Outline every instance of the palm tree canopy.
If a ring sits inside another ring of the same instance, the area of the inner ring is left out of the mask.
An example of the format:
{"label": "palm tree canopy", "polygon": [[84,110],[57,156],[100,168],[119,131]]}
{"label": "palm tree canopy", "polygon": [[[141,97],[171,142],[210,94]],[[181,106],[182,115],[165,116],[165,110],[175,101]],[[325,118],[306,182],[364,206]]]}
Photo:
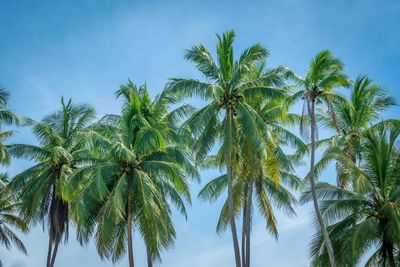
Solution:
{"label": "palm tree canopy", "polygon": [[[323,50],[314,57],[311,62],[305,78],[298,76],[290,76],[296,81],[298,86],[303,88],[293,95],[291,101],[292,102],[301,97],[305,100],[304,102],[302,114],[302,119],[300,123],[300,133],[307,138],[309,134],[305,131],[306,117],[306,113],[309,113],[312,100],[317,104],[326,104],[333,123],[334,123],[336,129],[339,128],[333,104],[343,98],[335,92],[335,88],[340,87],[346,87],[350,85],[350,80],[344,72],[344,64],[337,58],[333,56],[331,52],[327,50]],[[311,102],[307,103],[308,99]]]}
{"label": "palm tree canopy", "polygon": [[316,55],[312,60],[309,66],[309,69],[305,78],[304,82],[306,90],[314,90],[316,89],[324,91],[328,93],[336,87],[339,86],[347,86],[349,83],[347,76],[343,72],[344,68],[344,64],[337,58],[333,56],[329,50],[323,50]]}
{"label": "palm tree canopy", "polygon": [[65,233],[65,239],[68,235],[68,204],[63,196],[64,184],[73,170],[86,162],[87,158],[82,154],[82,150],[85,144],[86,138],[84,131],[94,117],[95,112],[93,108],[87,105],[74,105],[70,99],[66,104],[62,98],[61,103],[61,109],[45,117],[39,122],[28,119],[26,123],[31,126],[33,131],[39,143],[38,145],[20,144],[16,144],[8,145],[7,147],[11,155],[17,158],[24,158],[36,162],[33,166],[16,175],[10,183],[9,189],[19,193],[21,204],[21,209],[29,220],[40,221],[48,225],[51,238],[57,243]]}
{"label": "palm tree canopy", "polygon": [[[16,246],[19,250],[25,254],[27,254],[27,251],[23,243],[14,231],[15,228],[23,232],[27,232],[28,228],[23,218],[22,218],[17,215],[18,207],[18,203],[11,202],[9,198],[3,197],[0,200],[0,242],[6,249],[10,250],[12,245]],[[0,267],[4,266],[3,265],[0,259]]]}
{"label": "palm tree canopy", "polygon": [[[315,167],[315,174],[317,178],[322,171],[333,159],[329,157],[329,150],[333,148],[339,148],[352,157],[353,161],[356,163],[361,160],[361,142],[364,132],[377,123],[381,125],[382,116],[382,112],[388,108],[396,104],[395,100],[387,95],[387,90],[374,83],[366,76],[362,76],[357,78],[353,84],[352,90],[349,99],[340,99],[334,103],[334,108],[336,115],[338,124],[340,129],[336,134],[331,137],[317,141],[317,147],[322,147],[328,150],[322,157]],[[335,130],[335,124],[332,120],[331,116],[327,113],[319,112],[317,115],[317,119],[321,126],[325,126]],[[350,177],[344,174],[346,173],[337,166],[337,177],[338,183],[343,187],[350,186],[352,182],[347,179]]]}
{"label": "palm tree canopy", "polygon": [[[191,161],[191,155],[187,152],[188,140],[182,136],[177,127],[178,121],[191,112],[192,108],[188,105],[179,107],[170,112],[168,108],[176,101],[174,97],[164,92],[152,101],[145,86],[137,87],[131,81],[117,90],[117,96],[124,99],[121,115],[108,115],[93,125],[89,134],[89,144],[86,151],[94,158],[94,162],[76,171],[69,182],[71,190],[69,197],[73,202],[74,216],[79,225],[78,234],[81,242],[87,242],[91,236],[95,235],[98,251],[101,257],[111,258],[114,262],[120,259],[126,252],[127,226],[128,218],[127,207],[132,206],[132,219],[134,226],[140,233],[144,239],[153,259],[159,259],[161,249],[170,247],[175,237],[175,230],[172,223],[170,203],[174,205],[186,216],[185,201],[191,203],[188,180],[189,177],[198,178],[198,174]],[[84,181],[77,195],[75,189],[83,177]]]}
{"label": "palm tree canopy", "polygon": [[[5,191],[6,187],[0,189],[0,242],[6,249],[10,250],[13,245],[19,249],[22,253],[27,254],[27,251],[23,243],[20,239],[15,232],[15,228],[16,229],[24,233],[28,232],[29,230],[27,225],[23,218],[18,215],[18,211],[20,203],[17,202],[15,196],[13,200],[12,195],[7,190]],[[0,179],[6,186],[8,182],[7,174],[1,174]],[[0,267],[4,266],[3,265],[0,259]]]}
{"label": "palm tree canopy", "polygon": [[[246,140],[241,140],[242,147],[240,148],[241,160],[235,168],[238,178],[234,181],[233,190],[233,195],[235,215],[239,215],[246,200],[248,182],[253,179],[255,191],[254,199],[259,212],[266,222],[266,228],[273,236],[278,237],[278,229],[275,216],[273,209],[274,204],[279,209],[292,216],[295,215],[293,206],[296,202],[295,198],[285,186],[291,189],[298,189],[300,181],[293,173],[297,159],[285,153],[283,147],[288,145],[298,148],[306,145],[297,137],[284,128],[285,125],[292,125],[293,121],[299,120],[299,116],[288,113],[288,107],[284,98],[271,100],[260,97],[248,100],[263,120],[266,126],[264,140],[267,153],[259,155],[255,155],[250,146],[246,146]],[[205,185],[199,194],[200,198],[205,200],[214,201],[221,196],[226,189],[227,185],[227,177],[225,173]],[[217,233],[225,230],[229,222],[227,201],[221,211],[217,227]],[[214,157],[207,157],[201,166],[206,168],[219,166]]]}
{"label": "palm tree canopy", "polygon": [[[382,119],[382,112],[392,106],[396,105],[395,99],[387,95],[388,90],[375,83],[367,76],[361,76],[356,79],[353,84],[350,96],[348,99],[340,99],[334,103],[334,107],[340,127],[339,135],[356,135],[372,126],[373,124]],[[330,117],[323,113],[319,113],[319,118],[318,119],[322,126],[326,126],[335,129],[335,126]]]}
{"label": "palm tree canopy", "polygon": [[235,147],[238,140],[238,129],[243,129],[242,133],[256,143],[255,147],[260,148],[260,132],[263,132],[264,126],[262,120],[254,109],[245,100],[259,96],[271,98],[279,97],[285,94],[285,90],[277,85],[283,85],[281,77],[287,74],[289,70],[283,67],[278,68],[275,72],[264,75],[254,75],[254,65],[260,63],[269,55],[268,50],[258,44],[254,44],[241,53],[238,59],[234,59],[233,44],[235,34],[232,30],[217,36],[218,40],[216,51],[217,56],[214,60],[210,52],[201,44],[187,50],[185,58],[195,64],[197,68],[205,77],[207,81],[201,81],[193,79],[184,79],[176,78],[171,80],[167,89],[180,98],[197,95],[210,102],[192,115],[185,125],[189,127],[196,140],[194,147],[197,160],[203,160],[216,142],[221,144],[218,155],[220,166],[224,166],[229,161],[233,160]]}
{"label": "palm tree canopy", "polygon": [[[364,182],[356,192],[326,184],[319,184],[317,193],[321,201],[321,208],[324,217],[329,225],[328,229],[333,243],[338,261],[343,266],[354,266],[365,256],[367,252],[373,250],[366,266],[398,266],[398,251],[400,244],[400,214],[398,193],[400,192],[399,167],[400,151],[398,145],[398,140],[400,132],[400,128],[395,126],[388,128],[382,126],[368,130],[365,134],[362,144],[363,157],[359,166],[354,164],[351,157],[339,149],[333,149],[329,152],[343,167],[349,177],[357,177]],[[312,241],[312,255],[316,266],[326,266],[327,260],[326,253],[322,248],[321,237],[318,233]],[[310,200],[310,193],[305,193],[302,198],[303,203]]]}
{"label": "palm tree canopy", "polygon": [[[294,175],[281,171],[280,174],[281,183],[277,184],[274,180],[274,178],[265,173],[265,169],[260,169],[258,174],[254,179],[256,180],[254,186],[256,190],[256,193],[254,197],[256,205],[260,214],[266,220],[266,228],[274,237],[278,238],[278,230],[276,218],[274,213],[273,206],[291,216],[295,215],[294,206],[296,199],[285,185],[287,185],[292,188],[299,184],[299,179]],[[199,198],[213,202],[219,198],[225,191],[227,187],[227,174],[223,174],[209,181],[198,194]],[[245,179],[238,179],[234,181],[233,190],[233,195],[235,215],[239,216],[246,198],[247,184]],[[217,226],[217,232],[225,231],[229,223],[228,205],[226,200],[221,210]]]}
{"label": "palm tree canopy", "polygon": [[6,89],[0,87],[0,164],[5,165],[9,165],[11,160],[9,153],[4,143],[5,141],[13,136],[15,132],[11,130],[3,131],[1,129],[4,125],[19,124],[21,120],[15,113],[8,109],[8,102],[10,94]]}

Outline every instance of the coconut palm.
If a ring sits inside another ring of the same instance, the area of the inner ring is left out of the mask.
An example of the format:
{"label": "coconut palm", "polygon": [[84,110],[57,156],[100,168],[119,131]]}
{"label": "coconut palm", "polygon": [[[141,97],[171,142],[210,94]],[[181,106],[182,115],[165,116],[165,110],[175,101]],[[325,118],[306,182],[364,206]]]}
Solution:
{"label": "coconut palm", "polygon": [[[28,227],[23,218],[21,218],[18,214],[19,203],[11,198],[9,192],[5,191],[3,187],[0,193],[0,242],[7,250],[11,249],[12,244],[25,254],[27,254],[27,251],[23,243],[14,231],[15,228],[23,232],[28,232]],[[0,177],[0,179],[5,185],[8,181],[7,174],[2,174]],[[0,259],[0,267],[4,266]]]}
{"label": "coconut palm", "polygon": [[[287,191],[287,195],[278,193],[283,197],[280,202],[286,201],[286,206],[281,204],[278,200],[274,201],[277,206],[287,211],[290,216],[295,214],[289,205],[296,201],[284,187],[285,185],[293,189],[298,189],[298,179],[294,174],[294,167],[301,162],[297,155],[289,155],[285,153],[283,147],[291,147],[300,150],[304,149],[306,146],[301,139],[285,128],[299,124],[301,116],[289,112],[290,106],[286,98],[274,99],[259,98],[248,99],[249,104],[255,109],[263,120],[266,126],[264,132],[264,136],[263,140],[266,149],[264,154],[255,154],[252,149],[245,149],[242,153],[243,166],[241,169],[245,171],[248,170],[242,177],[248,177],[247,182],[247,198],[245,201],[243,209],[244,215],[245,236],[246,242],[242,242],[246,248],[244,253],[246,260],[246,267],[250,266],[250,234],[251,222],[252,198],[253,190],[260,194],[257,184],[257,178],[264,175],[270,178],[275,183],[277,188],[282,188]],[[286,69],[282,72],[279,68],[267,72],[263,75],[274,77],[277,73],[286,77],[295,75]],[[267,229],[269,224],[273,221],[263,214],[266,219]],[[285,87],[285,83],[279,83],[274,82],[275,86]],[[269,231],[277,238],[277,231]],[[267,192],[273,199],[274,197],[274,192]],[[280,81],[284,81],[281,76]],[[258,206],[262,207],[258,201]],[[255,174],[252,170],[256,170]],[[283,185],[279,185],[282,181]],[[254,190],[251,187],[255,186]]]}
{"label": "coconut palm", "polygon": [[[328,224],[329,233],[335,249],[335,256],[340,266],[355,266],[362,260],[367,259],[366,266],[400,266],[400,202],[399,198],[400,186],[400,152],[398,144],[400,131],[400,124],[398,123],[389,128],[380,126],[364,132],[361,144],[362,152],[362,158],[359,164],[354,164],[352,155],[338,148],[332,149],[329,156],[335,159],[346,171],[346,175],[365,181],[362,187],[355,191],[326,184],[318,184],[317,194],[321,202],[321,211]],[[325,266],[328,262],[326,251],[321,248],[323,242],[319,233],[313,240],[312,249],[313,260],[316,266]],[[310,194],[306,193],[302,199],[303,203],[310,200]]]}
{"label": "coconut palm", "polygon": [[[305,89],[299,91],[294,97],[303,96],[306,111],[303,107],[303,115],[308,115],[310,124],[311,151],[309,179],[313,198],[313,202],[319,225],[324,238],[325,246],[328,252],[331,267],[336,267],[333,248],[322,216],[319,207],[317,197],[315,190],[315,156],[317,136],[316,104],[324,104],[327,106],[333,122],[336,128],[339,129],[336,114],[333,108],[333,104],[338,97],[334,90],[337,86],[348,86],[349,82],[348,78],[343,72],[344,65],[340,60],[335,58],[329,51],[325,50],[318,53],[311,62],[305,79],[298,79],[299,84]],[[308,136],[304,126],[304,121],[300,126],[300,130],[303,135]]]}
{"label": "coconut palm", "polygon": [[94,117],[94,109],[86,105],[75,105],[69,100],[66,104],[62,98],[61,103],[61,109],[47,116],[41,122],[36,122],[32,120],[27,120],[27,124],[31,125],[33,131],[40,145],[19,144],[15,144],[7,146],[11,155],[18,158],[24,158],[35,161],[34,165],[18,174],[13,178],[9,186],[10,190],[18,192],[21,203],[21,209],[25,216],[34,223],[39,222],[47,226],[49,234],[49,241],[47,261],[46,265],[50,267],[54,266],[55,261],[59,245],[63,238],[66,242],[68,238],[69,218],[69,205],[63,196],[63,185],[65,181],[72,172],[86,161],[86,158],[82,155],[81,151],[85,144],[85,129]]}
{"label": "coconut palm", "polygon": [[[25,254],[27,254],[27,251],[23,243],[14,231],[15,228],[23,232],[27,232],[28,228],[23,218],[19,217],[16,213],[18,209],[18,204],[13,203],[7,198],[2,198],[0,201],[0,242],[5,248],[9,250],[12,245],[16,246],[19,250]],[[4,266],[3,265],[0,259],[0,267]]]}
{"label": "coconut palm", "polygon": [[[241,163],[238,170],[242,179],[244,178],[244,196],[242,211],[243,216],[242,243],[242,266],[250,266],[250,241],[251,217],[253,202],[253,192],[255,191],[260,194],[257,183],[260,177],[266,176],[273,180],[278,188],[281,187],[285,190],[279,183],[282,180],[284,184],[289,185],[293,189],[294,187],[298,188],[298,178],[292,174],[294,170],[293,166],[298,163],[298,159],[292,155],[286,155],[281,147],[286,146],[293,147],[299,150],[305,149],[306,145],[296,136],[284,127],[298,125],[301,116],[289,112],[291,105],[289,99],[284,97],[278,98],[267,98],[259,96],[246,99],[246,100],[262,118],[266,126],[263,133],[263,140],[265,151],[256,155],[245,140],[241,140],[244,145],[241,154]],[[287,88],[286,80],[295,78],[297,75],[287,68],[281,66],[277,68],[265,71],[265,61],[253,66],[249,79],[264,78],[264,85],[268,85],[276,88]],[[269,195],[274,195],[273,192],[267,192],[267,196],[259,199],[264,200],[263,202],[258,201],[260,212],[266,220],[267,229],[277,238],[278,233],[272,211],[267,208],[272,206],[266,202]],[[286,192],[290,195],[284,197],[287,205],[294,203],[295,199],[291,197],[289,191]],[[286,206],[289,215],[295,215],[294,211],[290,207]],[[281,208],[283,205],[278,201],[277,206]]]}
{"label": "coconut palm", "polygon": [[201,81],[194,79],[173,78],[169,84],[169,90],[180,97],[190,97],[197,95],[209,102],[205,106],[193,114],[185,124],[190,128],[193,135],[197,139],[193,146],[196,153],[196,159],[201,162],[216,143],[220,144],[217,155],[218,164],[220,168],[226,168],[228,196],[227,202],[230,226],[232,236],[236,267],[241,265],[239,244],[236,227],[233,194],[233,184],[238,175],[233,171],[239,159],[239,132],[243,135],[243,139],[250,140],[255,149],[263,150],[261,141],[264,123],[255,110],[244,99],[257,96],[272,97],[282,96],[283,91],[266,85],[264,77],[249,79],[252,65],[268,56],[268,51],[259,44],[252,45],[241,54],[238,59],[234,59],[233,43],[235,35],[234,31],[229,31],[217,36],[218,40],[216,51],[218,56],[214,60],[209,51],[201,44],[194,47],[186,52],[185,58],[194,63],[199,71],[206,77],[206,81]]}
{"label": "coconut palm", "polygon": [[[239,165],[235,170],[238,175],[239,179],[234,181],[233,190],[234,211],[236,218],[241,211],[243,217],[242,242],[242,266],[250,266],[250,232],[252,221],[253,202],[256,201],[259,212],[265,220],[267,231],[271,233],[275,238],[278,238],[278,229],[274,213],[272,209],[274,205],[291,216],[295,215],[292,205],[296,202],[295,198],[285,186],[292,188],[298,188],[299,184],[299,180],[293,173],[293,167],[297,160],[290,155],[285,154],[282,147],[288,145],[293,146],[299,149],[304,147],[305,145],[301,140],[289,131],[282,127],[285,124],[292,124],[299,120],[300,116],[293,114],[287,113],[289,107],[284,98],[271,101],[261,98],[254,98],[249,102],[261,116],[266,124],[264,142],[267,149],[264,154],[255,154],[246,141],[242,139],[241,158]],[[199,197],[206,200],[213,201],[217,199],[226,190],[227,184],[226,173],[209,182],[199,193]],[[229,219],[226,201],[221,212],[217,228],[217,233],[225,230],[229,223]],[[210,157],[205,162],[205,167],[211,167],[218,164],[212,163],[215,158]]]}
{"label": "coconut palm", "polygon": [[[14,124],[18,124],[20,122],[20,118],[14,113],[10,110],[9,111],[8,106],[9,92],[5,89],[0,87],[0,129],[4,125]],[[14,132],[15,131],[2,131],[0,130],[0,164],[3,165],[9,165],[10,163],[10,156],[6,147],[4,143],[6,140],[13,136]]]}
{"label": "coconut palm", "polygon": [[[339,127],[339,131],[333,137],[318,141],[317,146],[331,147],[338,147],[351,156],[353,162],[357,164],[361,159],[361,137],[365,131],[382,119],[380,114],[391,106],[395,105],[395,100],[387,95],[387,90],[378,85],[366,76],[363,76],[356,79],[352,87],[352,91],[349,99],[342,99],[334,104],[334,109],[337,115],[337,119]],[[348,187],[351,183],[355,189],[357,186],[357,181],[348,181],[349,176],[344,175],[346,170],[341,170],[337,163],[337,182],[340,187]],[[335,125],[329,114],[319,113],[317,119],[323,125],[331,128],[335,130]],[[319,162],[315,166],[315,174],[318,175],[329,163],[328,157],[323,156]]]}
{"label": "coconut palm", "polygon": [[[23,253],[27,254],[25,246],[14,231],[14,228],[24,232],[28,232],[28,228],[24,220],[17,215],[18,208],[18,204],[10,198],[11,194],[6,189],[9,181],[7,173],[1,173],[0,176],[0,243],[5,246],[9,250],[13,244]],[[21,121],[18,116],[8,109],[9,92],[5,88],[0,88],[0,128],[5,124],[17,124]],[[14,131],[0,131],[0,165],[10,165],[10,156],[7,148],[4,142],[14,134]],[[4,266],[3,265],[0,259],[0,267]]]}
{"label": "coconut palm", "polygon": [[70,182],[71,188],[76,188],[75,183],[85,176],[86,181],[78,195],[75,195],[74,208],[79,227],[78,232],[81,241],[86,242],[94,233],[98,251],[101,257],[110,258],[114,262],[120,259],[127,250],[129,259],[129,266],[134,267],[134,262],[132,236],[134,227],[138,230],[144,239],[147,250],[148,265],[152,266],[153,261],[160,258],[161,249],[170,247],[173,243],[175,236],[175,230],[172,223],[170,203],[175,205],[186,216],[184,200],[191,202],[188,184],[188,176],[197,176],[197,172],[190,161],[190,155],[185,151],[186,140],[179,134],[175,125],[177,120],[192,110],[190,106],[179,107],[172,112],[168,112],[168,107],[175,99],[164,92],[152,102],[145,87],[138,88],[130,82],[117,90],[117,96],[123,97],[124,102],[121,115],[107,115],[95,125],[89,135],[89,145],[88,149],[95,159],[94,164],[90,164],[75,173]]}
{"label": "coconut palm", "polygon": [[[266,228],[277,240],[278,236],[278,230],[276,218],[273,210],[273,206],[284,212],[290,216],[294,216],[295,212],[293,208],[296,199],[285,186],[285,184],[291,186],[298,185],[299,181],[296,176],[283,170],[279,170],[279,179],[282,181],[277,183],[274,171],[270,167],[277,162],[274,162],[269,157],[263,161],[258,160],[256,164],[252,163],[250,168],[257,168],[252,171],[246,168],[247,175],[241,179],[235,179],[233,186],[234,211],[236,217],[242,212],[243,219],[242,244],[242,266],[250,266],[250,232],[253,216],[254,201],[256,202],[259,213],[265,220]],[[213,201],[217,199],[223,194],[227,187],[227,175],[224,174],[208,182],[199,193],[199,197],[206,200]],[[223,232],[229,224],[228,202],[226,201],[221,211],[217,226],[217,232]],[[240,175],[245,175],[242,171]]]}

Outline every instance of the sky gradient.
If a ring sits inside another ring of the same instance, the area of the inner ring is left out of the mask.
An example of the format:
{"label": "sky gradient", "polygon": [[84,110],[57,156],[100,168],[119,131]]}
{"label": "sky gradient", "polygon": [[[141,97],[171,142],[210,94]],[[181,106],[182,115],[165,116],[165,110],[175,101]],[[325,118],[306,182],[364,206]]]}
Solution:
{"label": "sky gradient", "polygon": [[[202,78],[191,64],[183,60],[184,50],[201,42],[213,52],[216,41],[215,34],[231,29],[237,31],[235,50],[237,54],[256,41],[268,48],[271,54],[266,65],[273,68],[283,63],[303,76],[312,57],[321,49],[329,49],[346,64],[346,71],[352,79],[361,74],[367,74],[378,83],[388,88],[395,97],[400,97],[400,74],[398,65],[400,58],[399,1],[350,0],[334,1],[287,0],[265,1],[134,1],[67,1],[1,0],[0,5],[0,85],[7,88],[12,94],[9,106],[18,113],[39,120],[45,115],[60,107],[60,97],[72,98],[74,102],[91,104],[96,108],[98,117],[108,113],[119,113],[120,104],[115,98],[114,91],[129,79],[138,84],[146,83],[153,97],[160,92],[170,77]],[[192,185],[193,205],[189,210],[188,221],[178,214],[174,216],[177,232],[177,240],[174,248],[164,253],[162,266],[186,267],[191,266],[228,267],[233,266],[233,254],[230,235],[226,233],[219,236],[214,232],[222,201],[210,205],[195,198],[199,189],[218,173],[210,170],[202,174],[202,183]],[[298,215],[294,220],[279,215],[280,242],[274,241],[264,230],[263,223],[259,217],[255,218],[252,243],[252,266],[293,267],[308,266],[308,243],[313,233],[311,211],[308,205],[296,208]],[[29,258],[14,250],[7,252],[0,246],[0,256],[6,267],[31,267],[44,266],[47,247],[47,234],[43,232],[41,227],[34,227],[30,233],[23,237],[29,253]],[[93,244],[83,248],[77,242],[72,228],[69,243],[60,247],[56,262],[57,267],[90,267],[113,266],[109,260],[101,261]],[[134,250],[137,266],[145,266],[145,253],[140,238],[136,235],[134,242]],[[11,142],[31,143],[35,141],[28,129],[18,129],[19,133]],[[31,163],[15,160],[8,170],[10,174],[17,174]],[[392,110],[384,116],[398,118],[398,109]],[[323,179],[330,181],[335,179],[331,172],[327,172]],[[125,258],[114,266],[128,266]],[[298,174],[303,177],[305,170],[301,167]]]}

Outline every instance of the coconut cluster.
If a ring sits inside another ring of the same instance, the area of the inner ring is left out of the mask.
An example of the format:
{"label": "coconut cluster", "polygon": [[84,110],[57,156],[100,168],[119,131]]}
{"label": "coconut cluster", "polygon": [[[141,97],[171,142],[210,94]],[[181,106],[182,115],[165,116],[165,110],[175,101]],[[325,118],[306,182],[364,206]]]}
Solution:
{"label": "coconut cluster", "polygon": [[219,101],[219,107],[224,107],[225,105],[226,109],[228,109],[233,111],[233,115],[236,116],[237,114],[236,107],[237,103],[241,102],[243,98],[243,96],[235,94],[233,95],[226,96]]}

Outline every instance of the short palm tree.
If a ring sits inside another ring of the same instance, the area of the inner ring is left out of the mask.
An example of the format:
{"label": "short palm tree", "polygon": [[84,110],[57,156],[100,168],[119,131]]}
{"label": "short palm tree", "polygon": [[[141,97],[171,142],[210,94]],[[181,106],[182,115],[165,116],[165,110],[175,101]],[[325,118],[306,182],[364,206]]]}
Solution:
{"label": "short palm tree", "polygon": [[[330,148],[334,147],[338,147],[351,156],[353,162],[357,164],[361,159],[361,138],[364,132],[382,119],[382,112],[395,104],[395,100],[387,95],[387,90],[378,85],[366,76],[356,78],[353,84],[351,94],[349,99],[342,99],[334,104],[334,109],[337,115],[337,119],[339,127],[339,131],[334,136],[317,142],[317,147],[322,146]],[[337,163],[337,184],[342,187],[347,187],[351,185],[355,188],[357,187],[357,181],[348,181],[349,176],[344,175],[346,170],[341,170]],[[331,128],[335,131],[335,125],[329,114],[319,113],[317,119],[323,125]],[[328,157],[323,156],[319,162],[315,166],[315,175],[319,174],[329,163]]]}
{"label": "short palm tree", "polygon": [[[240,172],[241,179],[235,179],[233,186],[234,213],[236,218],[242,212],[243,219],[242,244],[242,266],[250,266],[250,232],[253,216],[252,211],[254,207],[253,202],[257,203],[258,210],[260,214],[265,220],[267,231],[271,233],[275,238],[278,238],[278,228],[273,206],[283,211],[289,215],[294,217],[295,213],[293,206],[296,202],[295,198],[284,185],[294,186],[298,185],[299,181],[295,175],[288,173],[282,169],[278,171],[281,182],[277,182],[274,171],[280,167],[270,168],[278,162],[273,162],[275,159],[266,158],[265,160],[258,160],[248,156],[248,160],[252,159],[258,162],[243,167],[242,172]],[[200,198],[205,200],[214,201],[220,197],[225,191],[227,187],[227,175],[223,173],[220,177],[215,178],[205,185],[199,194]],[[223,232],[229,224],[229,219],[228,204],[226,200],[221,211],[217,227],[217,232]],[[250,168],[255,168],[252,172]]]}
{"label": "short palm tree", "polygon": [[183,79],[179,78],[171,79],[168,87],[171,92],[180,97],[190,97],[197,95],[209,102],[205,106],[193,114],[185,124],[189,127],[196,140],[193,147],[196,153],[196,159],[201,162],[207,155],[212,147],[218,142],[219,150],[217,154],[217,160],[220,168],[226,168],[228,196],[227,202],[230,228],[231,229],[236,266],[241,267],[239,242],[236,227],[233,194],[234,181],[238,175],[234,171],[239,159],[239,132],[243,135],[243,139],[251,140],[256,149],[262,149],[261,141],[264,123],[255,110],[244,99],[257,96],[272,97],[282,96],[283,92],[266,84],[264,77],[249,78],[254,64],[262,60],[268,55],[268,51],[259,44],[252,45],[241,54],[238,59],[234,59],[233,43],[235,35],[234,31],[229,31],[217,36],[218,40],[216,51],[218,56],[214,60],[210,53],[202,44],[195,46],[186,52],[185,58],[195,64],[197,68],[206,78],[205,82],[194,79]]}
{"label": "short palm tree", "polygon": [[[14,231],[15,228],[23,232],[28,232],[28,227],[23,218],[21,218],[18,214],[19,203],[11,199],[9,192],[2,189],[0,193],[0,243],[5,246],[5,248],[9,250],[11,247],[13,245],[26,255],[27,251],[23,243]],[[2,174],[0,179],[5,185],[8,180],[5,174]],[[0,259],[0,267],[4,265],[3,264]]]}
{"label": "short palm tree", "polygon": [[[28,228],[24,220],[17,215],[18,205],[10,196],[12,195],[7,190],[8,177],[6,173],[1,173],[0,176],[0,243],[6,247],[6,249],[10,249],[11,245],[15,245],[19,250],[26,254],[27,252],[25,246],[14,231],[14,228],[24,232],[28,232]],[[20,118],[10,110],[8,108],[9,93],[5,88],[0,88],[0,128],[5,124],[17,124],[20,122]],[[7,148],[4,142],[14,134],[14,131],[0,131],[0,165],[10,165],[10,156]],[[0,259],[0,267],[4,266],[3,265]]]}
{"label": "short palm tree", "polygon": [[62,98],[61,103],[61,109],[45,117],[42,121],[38,122],[31,120],[27,120],[27,124],[31,125],[34,133],[39,141],[39,145],[15,144],[7,146],[11,155],[18,158],[24,158],[35,161],[35,165],[23,171],[15,176],[10,183],[9,189],[18,192],[22,211],[28,220],[35,222],[41,222],[48,227],[49,235],[49,243],[47,261],[46,265],[50,267],[54,266],[58,248],[63,237],[67,240],[68,236],[69,220],[69,205],[63,196],[64,185],[65,181],[71,173],[87,160],[81,152],[85,144],[86,138],[84,131],[94,117],[94,109],[86,105],[75,105],[69,100],[66,104]]}
{"label": "short palm tree", "polygon": [[126,85],[123,85],[117,93],[124,101],[121,115],[108,115],[93,126],[90,134],[88,151],[94,156],[94,164],[90,164],[75,173],[71,182],[72,188],[76,188],[74,180],[80,181],[80,177],[84,176],[86,181],[78,195],[74,196],[74,208],[79,228],[80,241],[87,241],[91,235],[95,234],[98,251],[101,257],[111,258],[113,262],[119,260],[127,250],[129,259],[129,266],[134,267],[132,232],[134,228],[138,229],[144,239],[147,250],[148,266],[152,266],[153,261],[160,257],[161,249],[170,247],[173,243],[175,236],[175,230],[172,223],[170,203],[174,204],[182,213],[186,215],[184,199],[190,202],[188,179],[190,175],[197,176],[197,172],[191,162],[190,156],[186,151],[186,140],[180,135],[175,127],[176,120],[191,110],[189,106],[180,107],[169,113],[167,108],[175,99],[164,92],[152,102],[145,87],[138,88],[130,82]]}
{"label": "short palm tree", "polygon": [[[355,191],[326,184],[318,184],[317,194],[321,202],[321,210],[327,222],[331,240],[335,249],[335,256],[340,266],[355,266],[362,260],[367,259],[366,266],[400,266],[400,202],[399,198],[400,186],[400,150],[399,146],[400,124],[388,128],[380,126],[369,130],[363,134],[361,145],[362,151],[362,159],[358,165],[353,162],[352,155],[338,148],[332,149],[329,156],[335,159],[346,171],[346,175],[365,181],[362,187]],[[322,247],[322,237],[318,233],[313,242],[312,254],[315,266],[326,266],[328,262],[326,252]],[[306,193],[302,199],[303,203],[310,200],[310,194]]]}
{"label": "short palm tree", "polygon": [[[319,208],[315,187],[315,157],[317,134],[316,105],[319,104],[326,104],[330,113],[333,122],[336,128],[339,129],[336,114],[333,108],[333,104],[337,100],[338,96],[334,91],[335,88],[339,86],[349,86],[349,80],[343,72],[344,65],[340,60],[335,58],[329,51],[325,50],[318,53],[311,62],[306,77],[303,79],[298,79],[299,84],[304,88],[294,95],[293,97],[302,96],[306,110],[302,113],[308,115],[310,124],[311,151],[309,178],[313,200],[314,207],[319,225],[324,238],[326,248],[328,252],[331,267],[336,267],[334,253],[324,221]],[[304,129],[304,123],[301,123],[300,128],[303,135],[307,135]]]}
{"label": "short palm tree", "polygon": [[[4,125],[14,124],[18,124],[20,122],[20,118],[14,113],[10,110],[8,108],[8,100],[10,95],[8,91],[5,89],[0,87],[0,128]],[[9,165],[10,163],[10,156],[6,147],[4,143],[6,140],[13,136],[14,132],[15,131],[0,131],[0,164],[4,166],[5,165]]]}

